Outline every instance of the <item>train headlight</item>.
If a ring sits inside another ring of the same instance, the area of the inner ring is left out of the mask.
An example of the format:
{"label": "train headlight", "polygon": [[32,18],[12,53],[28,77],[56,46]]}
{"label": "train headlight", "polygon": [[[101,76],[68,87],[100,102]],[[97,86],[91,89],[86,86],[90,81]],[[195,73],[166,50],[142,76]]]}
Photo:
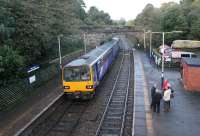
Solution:
{"label": "train headlight", "polygon": [[86,89],[93,89],[93,85],[86,85]]}
{"label": "train headlight", "polygon": [[70,86],[64,86],[64,89],[70,89]]}

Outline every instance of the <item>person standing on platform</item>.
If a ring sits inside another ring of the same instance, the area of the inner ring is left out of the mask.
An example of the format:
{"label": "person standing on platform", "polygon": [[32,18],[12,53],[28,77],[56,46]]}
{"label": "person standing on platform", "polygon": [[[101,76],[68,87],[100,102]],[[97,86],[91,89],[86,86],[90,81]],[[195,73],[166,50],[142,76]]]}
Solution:
{"label": "person standing on platform", "polygon": [[168,89],[167,88],[164,92],[163,101],[164,99],[164,110],[165,112],[169,112],[170,108],[170,104],[171,94],[171,90],[169,86]]}
{"label": "person standing on platform", "polygon": [[156,89],[156,91],[153,97],[153,111],[159,113],[160,113],[160,100],[162,99],[162,95],[160,91],[161,90]]}
{"label": "person standing on platform", "polygon": [[156,87],[157,85],[155,83],[151,89],[151,106],[150,106],[152,110],[153,106],[153,99],[154,95],[156,92]]}
{"label": "person standing on platform", "polygon": [[163,82],[162,87],[163,91],[167,90],[170,86],[171,88],[171,86],[168,80],[166,78]]}

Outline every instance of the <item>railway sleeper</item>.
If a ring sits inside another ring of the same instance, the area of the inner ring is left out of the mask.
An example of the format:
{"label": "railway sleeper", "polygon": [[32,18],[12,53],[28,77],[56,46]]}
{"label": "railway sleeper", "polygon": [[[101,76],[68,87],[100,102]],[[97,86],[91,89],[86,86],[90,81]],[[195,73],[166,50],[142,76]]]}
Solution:
{"label": "railway sleeper", "polygon": [[102,129],[100,133],[101,136],[113,136],[114,135],[119,136],[120,130],[122,129],[118,128],[104,128],[106,129]]}

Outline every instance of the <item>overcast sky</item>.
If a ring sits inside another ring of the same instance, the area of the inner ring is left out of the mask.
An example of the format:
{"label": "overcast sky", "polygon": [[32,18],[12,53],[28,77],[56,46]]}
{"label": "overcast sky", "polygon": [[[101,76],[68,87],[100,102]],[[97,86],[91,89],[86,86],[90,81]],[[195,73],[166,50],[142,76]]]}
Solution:
{"label": "overcast sky", "polygon": [[141,13],[141,12],[146,5],[146,4],[150,3],[154,5],[156,7],[160,7],[161,4],[167,2],[173,1],[179,3],[180,0],[84,0],[85,3],[87,7],[88,10],[90,6],[95,6],[100,10],[102,10],[110,14],[111,18],[115,20],[117,20],[121,18],[125,18],[126,20],[135,19],[135,18],[137,15],[137,14]]}

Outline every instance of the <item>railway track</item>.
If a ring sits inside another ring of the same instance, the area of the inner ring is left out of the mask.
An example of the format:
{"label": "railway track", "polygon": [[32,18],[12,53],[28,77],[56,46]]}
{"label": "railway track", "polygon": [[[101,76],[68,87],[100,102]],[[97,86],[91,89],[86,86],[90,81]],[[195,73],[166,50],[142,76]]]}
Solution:
{"label": "railway track", "polygon": [[70,136],[74,129],[78,125],[80,118],[81,120],[82,115],[87,107],[89,103],[90,102],[80,102],[77,101],[70,104],[70,105],[63,114],[57,121],[44,135],[53,136],[61,135],[61,136],[65,135],[66,136]]}
{"label": "railway track", "polygon": [[41,115],[39,115],[30,123],[23,129],[16,134],[16,136],[46,136],[46,135],[50,136],[61,135],[66,136],[70,135],[73,130],[77,125],[82,115],[89,104],[89,101],[66,101],[65,97],[63,95],[59,97],[57,101],[53,102],[53,104],[51,106],[47,107],[46,111],[42,112]]}
{"label": "railway track", "polygon": [[[122,136],[127,136],[131,135],[132,125],[133,97],[133,93],[132,89],[133,83],[133,75],[133,67],[131,59],[132,59],[130,51],[126,46],[125,51],[121,52],[113,67],[106,76],[107,76],[100,86],[97,89],[97,94],[98,100],[96,97],[94,100],[86,101],[69,101],[64,98],[64,96],[60,96],[51,104],[39,115],[17,133],[15,136],[56,136],[73,136],[78,134],[82,136],[95,135],[96,130],[96,136],[102,136],[100,135],[110,134],[113,136],[117,135]],[[87,126],[84,126],[85,130],[80,130],[82,120],[85,114],[88,114],[88,110],[94,111],[87,116],[97,115],[97,122],[95,121],[92,123],[97,124],[92,127],[88,128]],[[103,109],[99,106],[106,101],[107,106]],[[89,108],[92,104],[98,107],[93,109]],[[91,134],[87,134],[86,130],[91,130]],[[100,124],[98,121],[99,116],[101,119]],[[102,112],[102,115],[97,113]],[[98,122],[99,124],[98,129],[97,126]],[[120,69],[118,68],[121,64]],[[102,110],[106,109],[104,112]]]}
{"label": "railway track", "polygon": [[[37,116],[16,134],[15,136],[47,136],[45,135],[52,136],[58,135],[61,136],[66,136],[70,135],[71,136],[76,129],[80,122],[79,122],[88,106],[92,103],[93,105],[96,100],[96,99],[88,101],[72,101],[66,100],[64,96],[62,95],[61,95],[47,107]],[[107,81],[103,81],[102,85],[106,83],[106,85],[104,86],[100,86],[98,90],[97,91],[97,97],[103,97],[102,93],[105,92],[109,93],[108,91],[114,83],[113,80],[117,77],[114,73],[118,71],[117,66],[119,62],[117,62],[122,60],[121,54],[117,59],[118,61],[114,64],[116,68],[109,72],[111,76],[107,75]]]}
{"label": "railway track", "polygon": [[124,135],[124,131],[127,118],[126,118],[128,102],[130,101],[129,94],[130,80],[131,70],[130,55],[129,51],[124,51],[123,60],[120,66],[119,73],[118,71],[117,77],[114,84],[111,94],[100,122],[96,132],[96,136],[120,136]]}

